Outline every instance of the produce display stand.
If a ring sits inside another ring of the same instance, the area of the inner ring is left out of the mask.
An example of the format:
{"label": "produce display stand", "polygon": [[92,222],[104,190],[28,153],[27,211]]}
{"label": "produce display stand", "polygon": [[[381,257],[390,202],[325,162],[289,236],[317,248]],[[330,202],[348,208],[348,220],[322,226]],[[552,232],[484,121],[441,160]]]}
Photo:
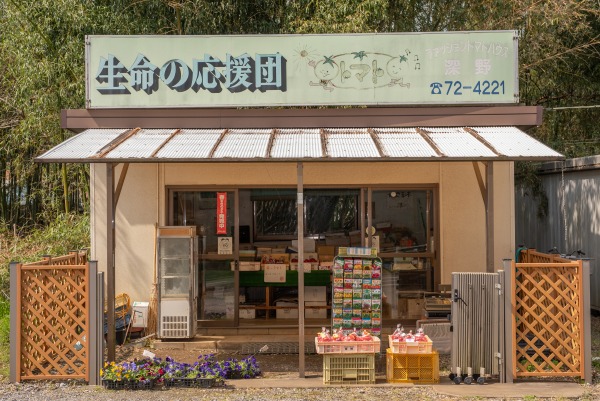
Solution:
{"label": "produce display stand", "polygon": [[377,248],[347,247],[340,247],[338,255],[334,259],[332,270],[332,329],[345,331],[357,329],[361,332],[366,329],[374,336],[381,336],[382,298],[382,261],[377,255]]}
{"label": "produce display stand", "polygon": [[395,354],[429,354],[433,352],[433,343],[429,337],[425,335],[427,341],[410,342],[404,341],[394,341],[391,335],[389,336],[389,343],[391,352]]}
{"label": "produce display stand", "polygon": [[374,353],[370,354],[327,354],[323,355],[323,384],[375,384],[375,364]]}
{"label": "produce display stand", "polygon": [[416,354],[402,353],[394,353],[388,348],[386,358],[386,375],[388,383],[434,384],[439,383],[439,354],[435,351],[428,353]]}

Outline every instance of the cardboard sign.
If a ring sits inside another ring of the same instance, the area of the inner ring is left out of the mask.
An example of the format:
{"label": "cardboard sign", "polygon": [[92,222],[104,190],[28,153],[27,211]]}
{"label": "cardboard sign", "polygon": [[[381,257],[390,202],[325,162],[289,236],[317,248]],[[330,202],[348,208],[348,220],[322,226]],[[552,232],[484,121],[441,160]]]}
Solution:
{"label": "cardboard sign", "polygon": [[218,237],[218,254],[221,255],[229,255],[233,253],[233,238],[231,237]]}
{"label": "cardboard sign", "polygon": [[264,264],[264,282],[286,282],[286,276],[287,266],[284,264]]}

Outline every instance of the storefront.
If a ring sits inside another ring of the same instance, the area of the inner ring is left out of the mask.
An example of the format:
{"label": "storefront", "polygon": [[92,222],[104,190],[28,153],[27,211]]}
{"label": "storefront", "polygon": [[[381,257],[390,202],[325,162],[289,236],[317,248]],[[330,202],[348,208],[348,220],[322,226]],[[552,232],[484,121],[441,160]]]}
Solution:
{"label": "storefront", "polygon": [[[422,318],[421,296],[443,290],[453,271],[493,271],[514,254],[514,160],[554,160],[563,157],[521,131],[541,123],[541,108],[516,105],[518,90],[516,67],[516,40],[511,32],[478,32],[445,34],[263,36],[260,44],[252,37],[110,37],[88,37],[88,109],[63,111],[63,128],[81,133],[39,157],[37,161],[90,163],[92,211],[92,256],[108,274],[109,295],[125,291],[135,300],[149,300],[155,277],[157,226],[194,226],[199,237],[197,318],[199,327],[248,327],[249,323],[264,325],[282,318],[299,327],[324,325],[332,319],[330,263],[341,247],[374,246],[383,262],[381,319],[384,326]],[[284,281],[267,281],[264,270],[252,271],[264,255],[290,258]],[[270,106],[328,106],[332,105],[370,106],[347,108],[274,108]],[[294,253],[305,275],[292,270]],[[187,61],[187,54],[205,58]]]}

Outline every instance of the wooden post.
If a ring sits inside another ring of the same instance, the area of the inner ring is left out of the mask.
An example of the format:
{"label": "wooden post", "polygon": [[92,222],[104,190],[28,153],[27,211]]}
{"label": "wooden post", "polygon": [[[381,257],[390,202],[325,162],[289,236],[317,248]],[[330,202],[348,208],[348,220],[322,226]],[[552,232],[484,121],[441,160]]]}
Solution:
{"label": "wooden post", "polygon": [[304,245],[303,241],[304,237],[304,207],[303,184],[303,163],[298,161],[297,166],[297,216],[298,246],[298,298],[299,344],[299,378],[305,378],[305,351],[304,346],[305,341],[304,336],[305,332],[304,327],[305,323],[304,318],[304,265]]}
{"label": "wooden post", "polygon": [[20,365],[21,367],[20,356],[21,315],[20,300],[21,296],[20,285],[21,281],[20,272],[21,265],[16,262],[11,262],[9,267],[10,271],[10,341],[10,370],[9,378],[11,383],[15,383],[20,381]]}
{"label": "wooden post", "polygon": [[494,200],[493,165],[492,161],[487,162],[486,177],[486,200],[485,204],[486,208],[486,272],[491,273],[495,272],[494,263]]}
{"label": "wooden post", "polygon": [[516,288],[516,283],[515,279],[516,273],[516,263],[512,260],[510,268],[505,270],[505,282],[510,292],[505,298],[505,309],[506,313],[505,318],[507,322],[505,328],[506,360],[506,383],[513,383],[516,376],[516,367],[514,359],[516,352],[515,318],[516,312],[516,305],[514,305],[514,301]]}
{"label": "wooden post", "polygon": [[579,269],[581,272],[580,280],[582,289],[581,294],[582,300],[581,304],[582,314],[581,319],[583,322],[581,353],[582,361],[584,372],[583,378],[585,383],[592,384],[591,341],[591,322],[590,283],[591,279],[590,262],[589,260],[579,260]]}
{"label": "wooden post", "polygon": [[106,253],[107,265],[107,298],[106,302],[107,306],[107,357],[109,362],[115,361],[116,347],[115,299],[115,220],[114,197],[114,167],[112,163],[106,163],[106,234],[107,238],[106,245],[107,255]]}

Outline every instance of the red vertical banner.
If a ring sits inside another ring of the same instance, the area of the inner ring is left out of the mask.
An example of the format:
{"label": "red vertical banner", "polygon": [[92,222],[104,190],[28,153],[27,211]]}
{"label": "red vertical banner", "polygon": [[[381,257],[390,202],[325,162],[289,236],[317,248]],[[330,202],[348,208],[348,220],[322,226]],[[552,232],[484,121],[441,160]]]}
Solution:
{"label": "red vertical banner", "polygon": [[217,216],[217,235],[222,234],[227,234],[227,226],[226,228],[227,220],[227,192],[217,192],[217,205],[216,210]]}

